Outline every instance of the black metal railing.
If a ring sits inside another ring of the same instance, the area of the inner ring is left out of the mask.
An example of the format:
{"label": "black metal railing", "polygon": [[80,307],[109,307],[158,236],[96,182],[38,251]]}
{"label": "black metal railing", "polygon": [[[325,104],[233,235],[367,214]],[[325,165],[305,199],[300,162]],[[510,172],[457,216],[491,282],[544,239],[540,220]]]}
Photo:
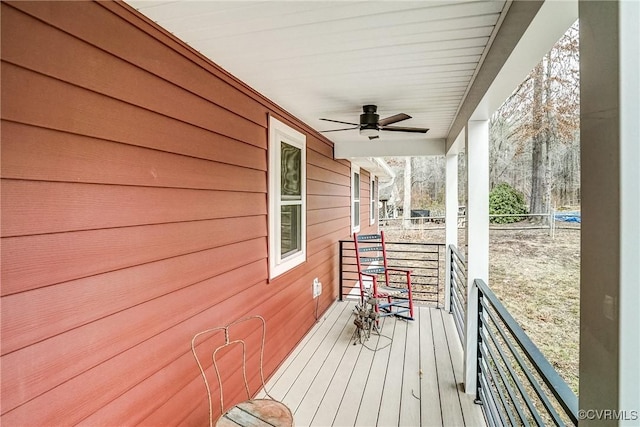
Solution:
{"label": "black metal railing", "polygon": [[482,404],[489,426],[516,425],[577,425],[578,400],[575,395],[483,280],[475,279],[474,284],[478,291],[478,357],[477,398]]}
{"label": "black metal railing", "polygon": [[464,256],[460,253],[455,245],[449,245],[448,250],[448,258],[450,262],[450,271],[448,272],[450,280],[450,308],[460,340],[463,341],[467,306],[467,268]]}
{"label": "black metal railing", "polygon": [[[406,242],[392,242],[386,241],[387,262],[388,268],[399,268],[411,270],[412,291],[414,302],[428,303],[442,308],[444,294],[445,244]],[[340,301],[349,296],[360,296],[359,290],[358,277],[354,244],[352,240],[340,240],[339,245],[339,284],[340,288],[339,295]],[[394,281],[394,275],[390,277],[390,283],[386,285],[384,275],[381,275],[378,279],[383,286],[392,286],[405,283],[400,281]]]}

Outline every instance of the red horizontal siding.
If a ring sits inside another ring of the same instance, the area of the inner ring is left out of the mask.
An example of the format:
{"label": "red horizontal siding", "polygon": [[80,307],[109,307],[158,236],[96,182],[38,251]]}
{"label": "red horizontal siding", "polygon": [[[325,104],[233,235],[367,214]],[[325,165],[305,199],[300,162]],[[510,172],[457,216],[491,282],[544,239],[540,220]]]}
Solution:
{"label": "red horizontal siding", "polygon": [[[350,178],[350,166],[348,162],[344,161],[336,161],[329,157],[322,155],[314,151],[308,151],[308,163],[317,167],[322,168],[328,171]],[[312,168],[311,171],[316,170]],[[333,181],[339,183],[341,182]]]}
{"label": "red horizontal siding", "polygon": [[[126,141],[143,132],[152,136],[164,134],[165,128],[171,128],[176,121],[258,146],[266,146],[266,132],[264,128],[237,117],[225,110],[212,110],[209,115],[201,119],[196,115],[187,121],[181,120],[184,115],[173,117],[131,104],[125,101],[92,91],[3,61],[2,66],[3,84],[2,97],[11,101],[3,104],[3,119],[100,138]],[[184,142],[184,136],[175,131],[173,138]],[[224,118],[215,121],[212,117],[225,111]],[[188,109],[197,112],[199,102]],[[202,101],[194,96],[194,100]]]}
{"label": "red horizontal siding", "polygon": [[[190,339],[196,332],[250,314],[261,314],[268,320],[265,372],[271,374],[337,296],[338,240],[350,235],[350,163],[333,159],[333,147],[327,140],[123,4],[107,2],[5,2],[1,3],[2,91],[1,221],[2,339],[1,425],[43,425],[204,424],[208,416],[203,384],[190,352]],[[307,135],[307,261],[268,283],[267,214],[267,118],[270,113]],[[316,277],[323,282],[323,293],[316,302],[311,296],[311,284]],[[229,391],[232,400],[243,394],[239,383],[233,380]]]}
{"label": "red horizontal siding", "polygon": [[[2,121],[2,146],[1,173],[4,178],[165,187],[247,191],[265,191],[264,185],[267,167],[263,149],[209,133],[201,138],[187,132],[183,137],[190,142],[182,147],[158,146],[158,150],[150,149],[62,132],[10,122]],[[241,175],[248,177],[239,181],[226,179],[230,175],[236,177]]]}
{"label": "red horizontal siding", "polygon": [[348,221],[350,217],[350,206],[343,206],[341,207],[309,210],[307,213],[307,220],[309,224],[316,225],[323,222],[330,221],[338,219],[342,219]]}
{"label": "red horizontal siding", "polygon": [[307,205],[308,209],[313,210],[318,209],[337,208],[351,205],[350,204],[350,196],[316,195],[307,195]]}
{"label": "red horizontal siding", "polygon": [[345,175],[326,169],[314,165],[310,165],[307,169],[307,175],[308,179],[312,179],[317,181],[341,185],[348,187],[350,187],[350,181],[349,174]]}
{"label": "red horizontal siding", "polygon": [[[241,117],[249,117],[255,122],[266,126],[265,108],[225,80],[219,79],[222,73],[218,72],[213,75],[218,78],[212,79],[212,72],[219,71],[213,67],[208,67],[202,62],[193,61],[194,55],[182,49],[178,49],[178,44],[169,38],[161,34],[144,31],[145,23],[139,16],[131,16],[134,26],[114,13],[108,12],[89,2],[74,2],[62,8],[49,7],[45,2],[12,2],[11,6],[33,17],[49,26],[56,28],[110,54],[109,65],[116,59],[128,62],[162,79],[180,85],[184,90],[197,94],[214,102],[218,99],[225,100],[224,107],[235,112]],[[35,23],[28,26],[15,25],[11,33],[7,25],[6,33],[13,35],[6,43],[24,40],[31,49],[38,49],[28,34],[24,34],[24,28],[33,28]],[[111,11],[126,15],[119,6],[105,4]],[[49,50],[47,56],[56,61],[56,57],[65,53]],[[78,62],[78,57],[70,56],[70,63]],[[3,19],[7,12],[11,14],[11,8],[4,8]],[[8,25],[13,20],[10,14],[6,19]],[[36,39],[35,44],[42,44],[40,39]],[[3,29],[7,24],[3,20]],[[64,70],[65,75],[70,71]],[[145,80],[145,85],[150,83]]]}
{"label": "red horizontal siding", "polygon": [[2,294],[5,295],[125,268],[239,242],[266,235],[266,222],[260,217],[237,218],[177,223],[62,233],[7,238],[3,239],[2,262]]}
{"label": "red horizontal siding", "polygon": [[[199,221],[223,218],[232,218],[266,214],[266,195],[262,193],[230,192],[105,185],[4,180],[0,190],[2,194],[2,236],[9,236],[52,233],[142,225],[171,223],[181,221]],[[23,199],[24,194],[32,195],[28,200]],[[244,179],[239,174],[239,180]]]}
{"label": "red horizontal siding", "polygon": [[32,291],[18,293],[5,297],[2,327],[2,354],[8,353],[137,305],[203,281],[224,273],[264,259],[266,242],[263,237],[251,240],[144,264],[37,289]]}

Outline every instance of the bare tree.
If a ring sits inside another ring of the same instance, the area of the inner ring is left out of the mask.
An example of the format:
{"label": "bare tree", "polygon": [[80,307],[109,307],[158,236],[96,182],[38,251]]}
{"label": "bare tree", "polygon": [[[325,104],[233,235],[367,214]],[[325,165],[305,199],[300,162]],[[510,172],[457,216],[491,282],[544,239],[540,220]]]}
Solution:
{"label": "bare tree", "polygon": [[[490,119],[490,179],[491,187],[505,181],[524,194],[533,213],[547,213],[551,205],[574,205],[580,202],[579,110],[578,28],[576,22]],[[404,223],[408,224],[412,209],[429,209],[433,212],[443,208],[445,165],[444,156],[404,158],[388,158],[389,163],[397,175],[393,193],[398,195],[397,205],[403,207]],[[459,158],[459,190],[462,201],[466,192],[465,163],[463,152]]]}
{"label": "bare tree", "polygon": [[490,174],[492,186],[505,181],[526,194],[532,213],[547,213],[552,200],[560,204],[579,201],[579,159],[578,147],[579,119],[578,27],[575,23],[518,87],[490,120],[491,157]]}
{"label": "bare tree", "polygon": [[411,224],[410,218],[411,216],[411,193],[412,187],[411,182],[412,176],[411,157],[405,157],[404,178],[404,187],[403,210],[403,225],[405,228],[409,228]]}
{"label": "bare tree", "polygon": [[532,105],[531,140],[532,144],[531,159],[531,180],[530,213],[537,214],[542,214],[548,212],[549,205],[546,197],[548,193],[547,189],[549,184],[547,180],[549,135],[548,128],[546,127],[544,98],[543,95],[546,91],[545,66],[544,60],[534,68],[532,73],[533,79],[533,100]]}

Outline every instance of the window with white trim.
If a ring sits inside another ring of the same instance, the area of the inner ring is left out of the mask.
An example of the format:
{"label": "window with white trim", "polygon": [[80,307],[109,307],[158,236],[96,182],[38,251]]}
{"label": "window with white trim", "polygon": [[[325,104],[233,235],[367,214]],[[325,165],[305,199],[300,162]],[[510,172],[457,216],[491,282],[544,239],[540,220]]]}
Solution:
{"label": "window with white trim", "polygon": [[306,136],[274,118],[270,116],[269,121],[269,265],[269,277],[273,278],[285,272],[306,261]]}
{"label": "window with white trim", "polygon": [[352,223],[352,232],[356,233],[360,231],[360,167],[352,165],[351,173],[352,201],[352,207],[351,211]]}
{"label": "window with white trim", "polygon": [[370,184],[370,225],[374,224],[376,220],[376,213],[378,209],[378,186],[374,175],[372,173]]}

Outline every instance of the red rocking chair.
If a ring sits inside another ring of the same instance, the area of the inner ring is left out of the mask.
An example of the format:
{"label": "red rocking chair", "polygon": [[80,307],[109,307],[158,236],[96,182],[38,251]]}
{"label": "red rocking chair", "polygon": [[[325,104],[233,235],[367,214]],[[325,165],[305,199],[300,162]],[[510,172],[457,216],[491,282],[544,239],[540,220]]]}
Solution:
{"label": "red rocking chair", "polygon": [[[408,270],[388,267],[384,231],[379,234],[353,234],[354,240],[361,298],[363,303],[371,296],[375,301],[375,310],[381,317],[388,316],[393,316],[410,320],[414,320],[411,280],[411,272]],[[403,282],[390,282],[390,273],[403,278]],[[384,284],[382,287],[378,280],[379,275],[384,275]]]}

